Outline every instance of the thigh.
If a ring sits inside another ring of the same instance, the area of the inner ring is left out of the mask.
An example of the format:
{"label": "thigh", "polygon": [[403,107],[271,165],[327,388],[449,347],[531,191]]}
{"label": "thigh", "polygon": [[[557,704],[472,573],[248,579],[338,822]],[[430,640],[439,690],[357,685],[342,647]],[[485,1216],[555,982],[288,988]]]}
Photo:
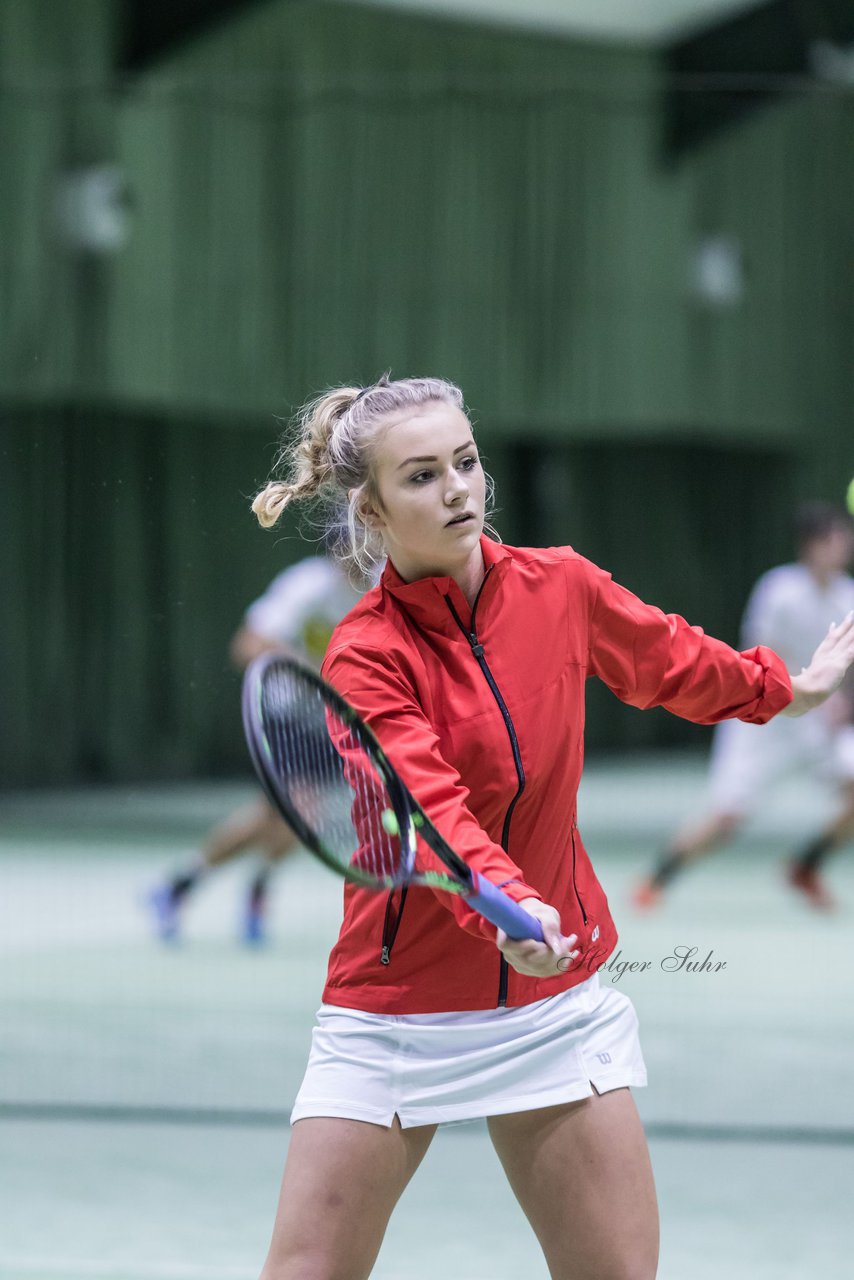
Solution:
{"label": "thigh", "polygon": [[289,825],[279,815],[271,813],[268,822],[262,833],[260,842],[267,859],[272,863],[280,861],[300,846],[299,839]]}
{"label": "thigh", "polygon": [[846,780],[838,784],[838,807],[836,815],[827,832],[838,842],[844,842],[854,837],[854,781]]}
{"label": "thigh", "polygon": [[570,1104],[489,1119],[490,1136],[513,1189],[539,1240],[554,1280],[652,1280],[656,1273],[658,1254],[658,1211],[648,1147],[630,1090],[620,1089]]}
{"label": "thigh", "polygon": [[340,1118],[307,1118],[294,1123],[284,1174],[271,1245],[261,1280],[295,1280],[309,1275],[314,1280],[361,1280],[369,1275],[378,1253],[391,1212],[427,1150],[437,1126],[402,1129],[396,1117],[391,1127]]}

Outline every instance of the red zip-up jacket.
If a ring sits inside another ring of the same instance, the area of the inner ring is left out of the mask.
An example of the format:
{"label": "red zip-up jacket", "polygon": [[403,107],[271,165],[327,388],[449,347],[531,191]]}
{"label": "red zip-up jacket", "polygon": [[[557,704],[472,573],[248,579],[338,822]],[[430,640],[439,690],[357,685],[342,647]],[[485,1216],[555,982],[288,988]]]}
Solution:
{"label": "red zip-up jacket", "polygon": [[781,658],[761,645],[742,654],[635,597],[571,548],[520,549],[481,539],[487,574],[472,610],[454,580],[440,576],[405,583],[389,563],[378,587],[369,592],[336,628],[324,662],[324,675],[365,717],[423,809],[452,846],[475,868],[517,900],[536,896],[558,908],[564,935],[577,934],[581,954],[568,972],[546,979],[524,977],[508,966],[494,945],[495,930],[458,897],[420,887],[388,896],[346,884],[342,929],[330,957],[324,1002],[379,1013],[422,1013],[523,1005],[556,994],[587,979],[613,950],[618,936],[607,903],[577,830],[577,792],[582,772],[585,681],[596,675],[623,701],[641,708],[660,706],[702,725],[733,717],[757,723],[766,721],[791,701],[791,682]]}

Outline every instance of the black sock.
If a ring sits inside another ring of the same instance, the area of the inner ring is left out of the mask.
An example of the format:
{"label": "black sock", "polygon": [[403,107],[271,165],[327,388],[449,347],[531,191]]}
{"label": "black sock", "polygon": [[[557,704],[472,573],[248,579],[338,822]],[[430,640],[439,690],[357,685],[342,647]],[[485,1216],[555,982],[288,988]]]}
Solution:
{"label": "black sock", "polygon": [[249,896],[251,910],[256,913],[260,913],[263,909],[265,904],[270,873],[270,867],[264,867],[257,872],[251,884]]}
{"label": "black sock", "polygon": [[820,835],[809,842],[795,859],[797,868],[806,871],[816,871],[828,852],[833,848],[834,842],[831,838],[825,835]]}
{"label": "black sock", "polygon": [[173,877],[169,887],[173,903],[179,903],[194,886],[200,877],[201,873],[200,869],[196,868],[179,874]]}
{"label": "black sock", "polygon": [[671,881],[684,864],[684,858],[682,854],[676,853],[670,853],[664,857],[651,878],[651,886],[656,889],[662,889]]}

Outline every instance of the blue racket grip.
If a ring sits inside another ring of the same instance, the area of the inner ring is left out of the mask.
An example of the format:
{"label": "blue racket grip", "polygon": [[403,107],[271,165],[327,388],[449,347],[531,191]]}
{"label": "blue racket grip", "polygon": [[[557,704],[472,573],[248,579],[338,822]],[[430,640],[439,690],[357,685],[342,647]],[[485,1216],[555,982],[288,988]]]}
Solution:
{"label": "blue racket grip", "polygon": [[493,924],[502,929],[509,938],[516,940],[529,938],[541,942],[545,940],[540,922],[510,898],[490,881],[472,871],[473,890],[465,895],[467,903]]}

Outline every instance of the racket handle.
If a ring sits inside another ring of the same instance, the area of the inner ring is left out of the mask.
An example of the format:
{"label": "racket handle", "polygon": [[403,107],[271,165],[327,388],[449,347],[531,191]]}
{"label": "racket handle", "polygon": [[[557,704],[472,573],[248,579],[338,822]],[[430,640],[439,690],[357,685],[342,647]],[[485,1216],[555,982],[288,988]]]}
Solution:
{"label": "racket handle", "polygon": [[540,942],[544,940],[540,922],[526,911],[490,881],[472,871],[473,888],[471,892],[465,894],[465,899],[470,906],[493,924],[502,929],[508,937],[515,940],[529,938]]}

